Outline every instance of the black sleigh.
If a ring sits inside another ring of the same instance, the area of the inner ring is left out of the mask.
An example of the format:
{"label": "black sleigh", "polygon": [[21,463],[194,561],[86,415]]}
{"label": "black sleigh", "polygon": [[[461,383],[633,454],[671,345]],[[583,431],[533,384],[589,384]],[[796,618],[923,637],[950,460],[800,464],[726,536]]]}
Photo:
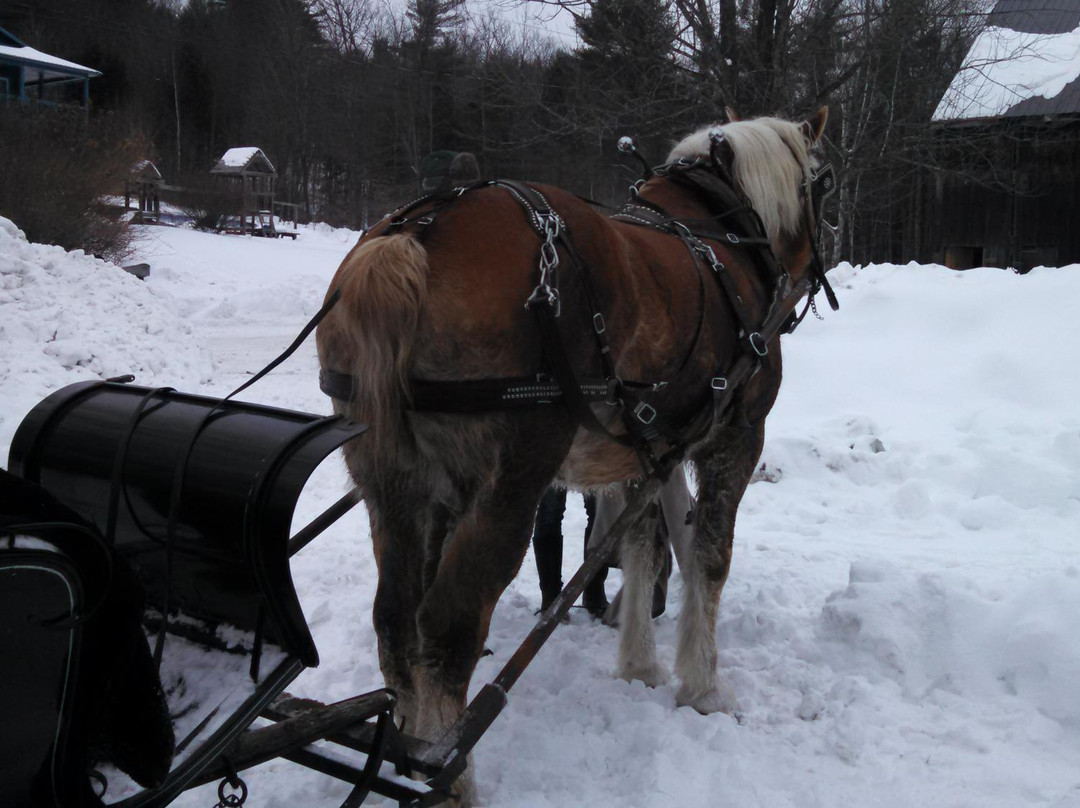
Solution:
{"label": "black sleigh", "polygon": [[291,579],[288,559],[358,501],[348,494],[295,535],[290,533],[295,507],[306,481],[323,460],[346,441],[361,439],[365,426],[340,419],[107,381],[69,385],[44,400],[25,417],[13,440],[7,472],[0,471],[0,733],[0,803],[7,808],[58,808],[164,806],[191,787],[217,781],[220,805],[241,806],[248,793],[240,772],[272,758],[285,758],[351,784],[344,806],[358,805],[373,791],[406,805],[425,805],[445,799],[445,790],[400,776],[407,772],[436,774],[414,741],[398,733],[393,723],[394,694],[384,688],[330,705],[288,697],[285,689],[301,671],[319,661]]}

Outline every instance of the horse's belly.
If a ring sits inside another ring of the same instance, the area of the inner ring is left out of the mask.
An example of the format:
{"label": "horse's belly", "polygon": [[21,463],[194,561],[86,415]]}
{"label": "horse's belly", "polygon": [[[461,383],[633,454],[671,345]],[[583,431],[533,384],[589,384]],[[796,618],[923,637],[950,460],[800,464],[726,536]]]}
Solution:
{"label": "horse's belly", "polygon": [[643,470],[634,451],[579,427],[572,446],[557,475],[555,482],[577,489],[591,489],[629,480],[642,476]]}

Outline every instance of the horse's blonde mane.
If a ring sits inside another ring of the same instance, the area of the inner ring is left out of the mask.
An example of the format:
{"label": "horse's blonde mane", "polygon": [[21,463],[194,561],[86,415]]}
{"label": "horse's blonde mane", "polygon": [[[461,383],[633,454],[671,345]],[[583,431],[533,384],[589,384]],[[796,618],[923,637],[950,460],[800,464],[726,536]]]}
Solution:
{"label": "horse's blonde mane", "polygon": [[[809,169],[809,144],[798,124],[777,118],[763,117],[755,119],[731,122],[720,127],[733,149],[733,178],[763,220],[769,238],[775,243],[783,233],[797,233],[801,222],[802,208],[799,191]],[[702,129],[686,137],[674,147],[668,158],[668,162],[681,158],[707,158],[710,150],[709,132],[718,127],[714,125]]]}

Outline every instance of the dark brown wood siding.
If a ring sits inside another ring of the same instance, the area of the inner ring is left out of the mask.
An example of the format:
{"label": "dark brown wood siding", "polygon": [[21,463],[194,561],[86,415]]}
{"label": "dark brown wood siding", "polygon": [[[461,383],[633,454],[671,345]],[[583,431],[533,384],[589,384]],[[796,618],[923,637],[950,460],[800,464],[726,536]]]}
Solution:
{"label": "dark brown wood siding", "polygon": [[1035,265],[1080,263],[1080,122],[1040,121],[998,121],[982,128],[983,146],[965,155],[959,145],[968,132],[942,131],[943,170],[936,171],[925,189],[927,210],[924,248],[925,258],[944,262],[950,255],[956,262],[974,254],[984,266],[1011,266],[1024,271]]}

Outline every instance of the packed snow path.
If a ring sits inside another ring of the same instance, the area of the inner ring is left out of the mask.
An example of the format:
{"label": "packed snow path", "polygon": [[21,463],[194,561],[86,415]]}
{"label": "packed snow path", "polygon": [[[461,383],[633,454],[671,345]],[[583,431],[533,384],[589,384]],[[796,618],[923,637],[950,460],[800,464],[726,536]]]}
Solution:
{"label": "packed snow path", "polygon": [[[770,421],[762,466],[740,509],[733,569],[721,603],[720,671],[739,696],[739,713],[704,717],[675,705],[672,685],[651,690],[614,679],[615,633],[575,610],[514,688],[509,706],[475,751],[482,801],[499,807],[728,805],[765,807],[1080,806],[1080,329],[1074,311],[1080,296],[1080,267],[1037,270],[1026,276],[990,269],[964,272],[911,265],[834,269],[842,310],[784,339],[785,381]],[[318,307],[330,277],[356,235],[324,228],[304,229],[295,243],[149,227],[138,257],[154,267],[145,285],[102,261],[24,242],[10,223],[0,219],[0,460],[21,417],[43,395],[73,381],[134,371],[139,382],[222,395],[274,357]],[[349,516],[294,559],[294,577],[323,662],[299,678],[290,691],[329,702],[380,686],[370,614],[376,579],[363,511]],[[496,611],[473,690],[494,675],[531,626],[540,596],[531,555]],[[337,805],[347,787],[282,761],[246,773],[252,804],[269,807]],[[315,413],[330,410],[318,388],[312,344],[245,394],[248,399]],[[332,502],[347,486],[340,461],[333,457],[316,473],[296,515],[298,525]],[[672,664],[681,587],[676,574],[667,613],[657,621],[661,660]],[[584,514],[574,494],[566,520],[566,577],[580,557]],[[176,801],[185,808],[213,804],[217,795],[205,787]]]}

